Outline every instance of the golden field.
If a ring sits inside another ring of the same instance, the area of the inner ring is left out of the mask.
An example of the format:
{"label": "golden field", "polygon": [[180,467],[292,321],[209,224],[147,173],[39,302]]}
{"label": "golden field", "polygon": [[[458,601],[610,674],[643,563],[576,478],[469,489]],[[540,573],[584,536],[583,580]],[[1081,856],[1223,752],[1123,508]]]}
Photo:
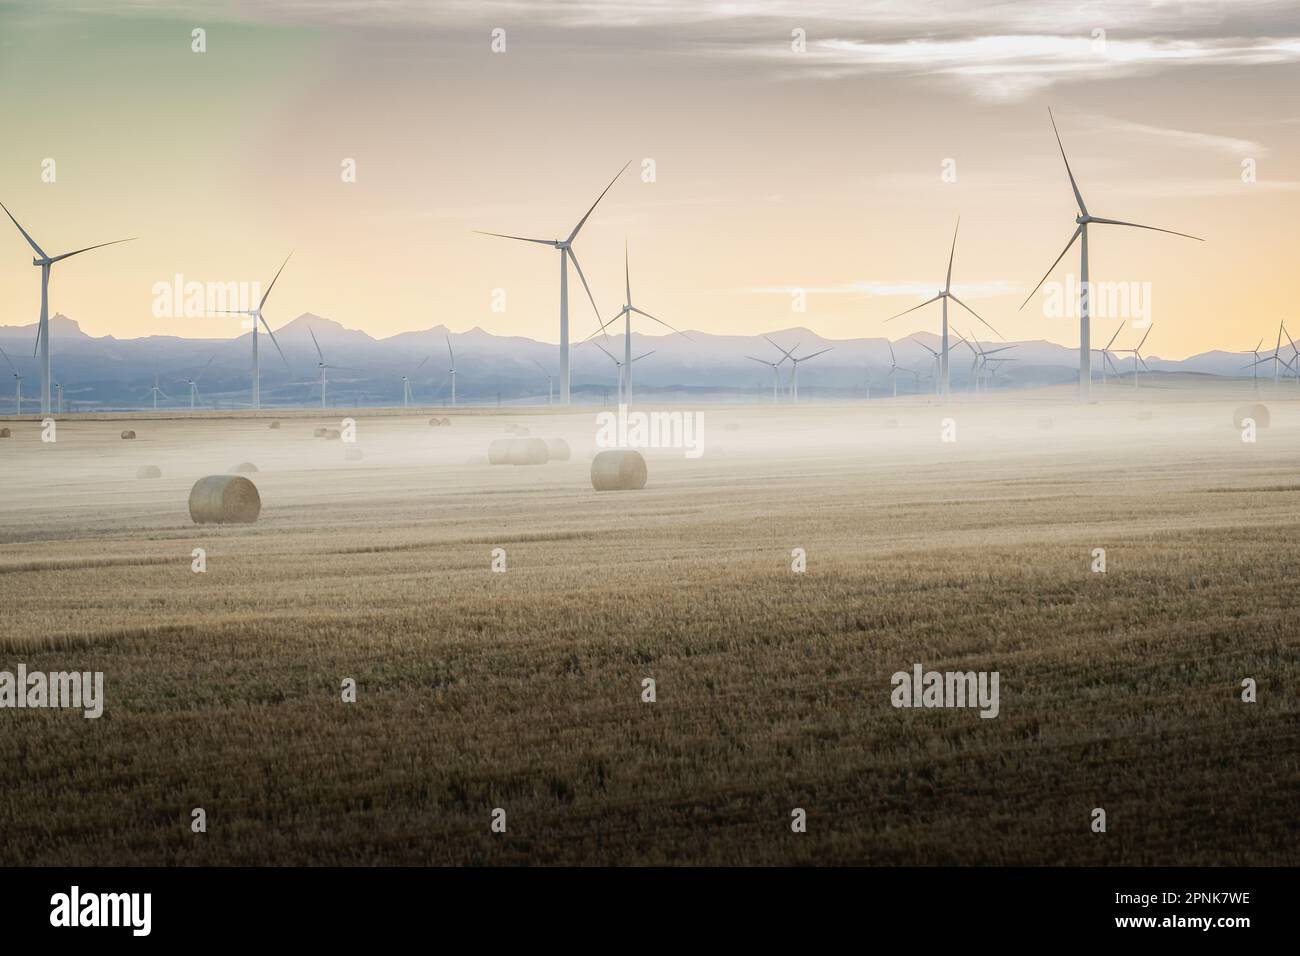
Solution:
{"label": "golden field", "polygon": [[[1300,764],[1300,403],[1291,391],[1265,396],[1273,423],[1246,445],[1231,420],[1246,393],[1113,393],[1082,409],[1059,394],[956,401],[948,411],[925,399],[830,405],[704,406],[704,457],[652,450],[644,491],[596,494],[589,483],[595,411],[440,409],[453,426],[431,429],[424,414],[354,410],[231,416],[77,416],[59,421],[56,442],[41,443],[39,422],[6,420],[14,436],[0,440],[0,669],[104,671],[104,717],[57,710],[0,710],[0,862],[7,864],[1295,864]],[[924,668],[1000,672],[1000,713],[892,708],[890,674]],[[253,526],[195,526],[185,508],[192,483],[251,460],[264,509]],[[574,460],[535,467],[487,466],[486,445],[511,423],[570,441]],[[354,416],[363,460],[345,461],[343,445],[311,434]],[[208,833],[190,832],[191,808],[207,810]],[[1106,809],[1108,833],[1090,832],[1092,808]],[[507,810],[507,833],[489,832],[494,807]],[[790,832],[793,807],[807,810],[807,833]],[[1240,702],[1245,677],[1258,681],[1258,703]],[[341,702],[340,681],[357,680],[358,702]],[[193,548],[207,549],[208,572],[191,572]],[[807,573],[791,573],[794,547],[807,550]],[[490,571],[491,549],[506,550],[508,571]],[[940,442],[942,417],[956,420],[956,442]],[[1107,574],[1089,570],[1096,547],[1106,548]],[[656,680],[657,702],[641,702],[643,678]],[[152,463],[163,477],[137,481],[136,468]]]}

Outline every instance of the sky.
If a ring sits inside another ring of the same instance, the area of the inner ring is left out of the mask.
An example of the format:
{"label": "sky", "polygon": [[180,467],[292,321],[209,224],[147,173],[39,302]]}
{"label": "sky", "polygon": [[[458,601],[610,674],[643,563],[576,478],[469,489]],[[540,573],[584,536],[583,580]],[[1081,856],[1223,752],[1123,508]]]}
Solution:
{"label": "sky", "polygon": [[[1111,225],[1090,227],[1091,280],[1125,284],[1153,321],[1145,353],[1174,359],[1216,348],[1246,351],[1288,319],[1300,330],[1291,295],[1300,195],[1300,8],[1292,2],[1005,2],[891,0],[554,2],[0,0],[0,199],[48,253],[134,236],[140,238],[55,265],[50,304],[94,335],[239,336],[237,317],[155,315],[158,282],[267,283],[292,251],[265,313],[273,329],[307,311],[381,337],[440,324],[558,342],[558,253],[551,248],[475,234],[480,230],[547,239],[565,236],[622,166],[629,162],[574,244],[602,316],[622,306],[626,241],[634,303],[677,328],[744,335],[801,325],[831,339],[938,331],[938,304],[885,323],[940,289],[959,216],[952,290],[1005,338],[1078,343],[1077,318],[1051,313],[1042,294],[1020,307],[1072,234],[1077,210],[1047,112],[1050,106],[1089,213],[1194,234],[1205,242]],[[39,315],[39,275],[25,241],[0,219],[0,325],[29,324]],[[593,309],[570,272],[570,315],[575,340],[596,329]],[[1077,246],[1050,275],[1065,290],[1078,278]],[[956,329],[983,332],[977,319],[953,310]],[[1116,347],[1142,335],[1129,321]],[[194,29],[205,30],[206,52],[194,52]],[[1099,319],[1094,344],[1116,325]]]}

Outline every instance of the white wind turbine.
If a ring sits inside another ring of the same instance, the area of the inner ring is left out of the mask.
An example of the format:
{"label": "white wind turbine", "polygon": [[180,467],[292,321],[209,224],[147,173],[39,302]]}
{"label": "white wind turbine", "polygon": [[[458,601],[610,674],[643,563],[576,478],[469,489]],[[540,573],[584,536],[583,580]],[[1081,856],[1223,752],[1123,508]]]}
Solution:
{"label": "white wind turbine", "polygon": [[793,352],[799,348],[801,343],[797,343],[791,350],[787,351],[777,344],[766,335],[764,335],[765,340],[775,348],[782,353],[783,357],[775,364],[778,366],[788,359],[793,361]]}
{"label": "white wind turbine", "polygon": [[626,403],[626,390],[630,388],[630,364],[654,354],[655,349],[630,359],[626,368],[624,361],[619,359],[597,342],[592,342],[616,364],[618,376],[618,394],[620,403]]}
{"label": "white wind turbine", "polygon": [[794,403],[798,403],[798,382],[797,378],[799,362],[804,362],[833,350],[833,347],[828,347],[812,354],[800,357],[790,356],[793,366],[791,381],[791,398]]}
{"label": "white wind turbine", "polygon": [[971,372],[974,392],[979,393],[981,373],[986,368],[989,357],[1001,352],[1009,350],[1016,346],[1009,345],[994,349],[986,350],[973,335],[968,343],[963,336],[962,341],[974,354]]}
{"label": "white wind turbine", "polygon": [[453,408],[456,404],[456,373],[454,353],[450,341],[449,336],[446,336],[446,343],[449,351],[450,363],[450,370],[449,368],[451,391],[451,399],[450,403]]}
{"label": "white wind turbine", "polygon": [[553,404],[553,377],[546,367],[534,359],[533,362],[545,376],[548,382],[548,405]]}
{"label": "white wind turbine", "polygon": [[665,322],[633,305],[630,289],[630,274],[627,245],[625,240],[625,281],[626,295],[625,304],[608,322],[602,323],[599,329],[586,338],[591,339],[597,334],[605,334],[606,327],[621,317],[625,319],[624,332],[624,358],[621,366],[624,370],[625,383],[622,389],[622,402],[630,406],[632,393],[632,364],[634,360],[631,355],[631,318],[633,313],[649,319],[688,339],[689,337]]}
{"label": "white wind turbine", "polygon": [[22,401],[21,385],[24,378],[18,371],[5,350],[0,346],[0,355],[2,355],[9,366],[13,375],[15,382],[15,415],[21,415]]}
{"label": "white wind turbine", "polygon": [[1140,351],[1150,333],[1152,326],[1148,326],[1145,333],[1136,348],[1130,349],[1114,350],[1118,352],[1130,352],[1134,358],[1134,367],[1133,371],[1134,379],[1134,387],[1138,388],[1139,365],[1149,371],[1149,367],[1141,355]]}
{"label": "white wind turbine", "polygon": [[746,355],[747,359],[769,366],[772,370],[773,376],[773,399],[774,403],[779,401],[779,366],[780,362],[774,362],[756,357],[752,356]]}
{"label": "white wind turbine", "polygon": [[1078,215],[1075,219],[1077,226],[1066,246],[1022,305],[1020,309],[1034,296],[1077,239],[1081,240],[1080,293],[1080,333],[1079,370],[1080,403],[1087,403],[1090,398],[1091,370],[1088,234],[1088,224],[1107,224],[1138,228],[1170,234],[1199,241],[1205,241],[1199,237],[1136,223],[1090,216],[1068,163],[1050,108],[1049,114],[1078,208]]}
{"label": "white wind turbine", "polygon": [[0,205],[38,257],[33,259],[33,265],[41,268],[41,306],[36,345],[33,356],[39,351],[41,356],[41,414],[46,415],[50,413],[52,379],[51,368],[51,351],[49,333],[48,291],[51,271],[53,264],[88,251],[133,240],[135,237],[103,243],[55,256],[48,256],[4,206]]}
{"label": "white wind turbine", "polygon": [[887,344],[891,358],[891,363],[889,373],[892,383],[893,397],[897,399],[897,374],[900,367],[897,364],[896,357],[892,348],[892,344],[887,339]]}
{"label": "white wind turbine", "polygon": [[257,307],[250,310],[225,310],[220,314],[234,314],[250,316],[252,323],[252,384],[251,391],[253,409],[260,409],[260,363],[258,343],[259,337],[259,321],[266,331],[288,369],[288,363],[269,325],[264,318],[262,312],[275,284],[292,254],[290,253],[276,274]]}
{"label": "white wind turbine", "polygon": [[912,341],[917,344],[930,353],[934,361],[934,365],[933,376],[935,380],[936,391],[938,388],[938,382],[941,365],[941,358],[940,353],[914,337],[910,337]]}
{"label": "white wind turbine", "polygon": [[152,404],[153,410],[157,410],[158,404],[158,398],[160,394],[165,400],[171,401],[168,395],[160,388],[158,380],[158,374],[155,372],[155,380],[153,385],[149,390],[152,397]]}
{"label": "white wind turbine", "polygon": [[327,370],[362,371],[359,369],[336,366],[326,363],[321,349],[312,329],[308,326],[309,332],[318,355],[318,366],[320,373],[321,405],[322,409],[326,408]]}
{"label": "white wind turbine", "polygon": [[1098,350],[1101,354],[1103,358],[1102,368],[1101,366],[1103,390],[1105,389],[1107,377],[1106,372],[1108,366],[1115,371],[1117,376],[1120,374],[1118,369],[1111,358],[1113,344],[1124,327],[1124,323],[1122,320],[1119,326],[1107,345]]}
{"label": "white wind turbine", "polygon": [[478,231],[481,234],[550,246],[560,252],[560,396],[562,405],[570,405],[570,360],[568,294],[568,262],[572,262],[595,311],[598,324],[600,320],[600,313],[572,246],[587,220],[601,200],[630,164],[630,160],[613,179],[565,239],[541,239]]}
{"label": "white wind turbine", "polygon": [[944,288],[935,296],[918,305],[884,320],[888,322],[901,317],[936,301],[942,301],[942,330],[939,371],[939,393],[946,400],[950,394],[949,379],[949,359],[950,353],[948,311],[948,302],[950,298],[1001,338],[1001,334],[977,313],[951,292],[951,277],[957,232],[960,222],[959,218],[955,229]]}
{"label": "white wind turbine", "polygon": [[405,375],[401,377],[402,385],[403,383],[404,407],[410,407],[413,397],[412,389],[410,383],[410,376],[415,374],[419,369],[425,365],[432,356],[432,352]]}
{"label": "white wind turbine", "polygon": [[202,373],[210,367],[215,358],[214,354],[203,367],[192,377],[186,380],[186,384],[190,387],[190,409],[194,410],[199,396],[198,391],[197,382]]}
{"label": "white wind turbine", "polygon": [[63,386],[60,382],[55,384],[56,402],[56,412],[61,415],[63,412]]}
{"label": "white wind turbine", "polygon": [[1252,372],[1253,386],[1254,391],[1258,393],[1258,367],[1262,360],[1260,359],[1259,349],[1262,344],[1262,337],[1252,351],[1255,360],[1242,368],[1251,368]]}

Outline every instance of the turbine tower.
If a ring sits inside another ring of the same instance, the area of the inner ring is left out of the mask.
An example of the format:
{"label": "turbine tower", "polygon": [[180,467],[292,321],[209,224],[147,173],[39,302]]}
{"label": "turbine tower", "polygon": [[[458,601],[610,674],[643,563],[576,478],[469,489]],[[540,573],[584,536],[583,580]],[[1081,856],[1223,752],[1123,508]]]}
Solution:
{"label": "turbine tower", "polygon": [[553,377],[549,371],[539,362],[534,359],[533,362],[546,377],[548,382],[548,405],[553,404]]}
{"label": "turbine tower", "polygon": [[202,373],[210,367],[215,358],[214,354],[203,367],[193,377],[185,380],[190,389],[190,405],[191,411],[195,409],[198,396],[197,382]]}
{"label": "turbine tower", "polygon": [[910,337],[912,341],[917,344],[930,353],[934,361],[934,369],[932,374],[935,379],[936,391],[938,388],[938,382],[941,365],[941,357],[940,353],[932,349],[927,345],[914,337]]}
{"label": "turbine tower", "polygon": [[570,405],[570,366],[568,288],[568,264],[571,260],[595,311],[598,324],[600,320],[600,313],[572,246],[584,225],[601,200],[630,164],[630,159],[609,184],[565,239],[541,239],[479,231],[481,234],[551,246],[560,252],[560,396],[562,405]]}
{"label": "turbine tower", "polygon": [[791,356],[793,367],[791,379],[791,396],[794,403],[798,403],[798,384],[797,380],[798,368],[799,363],[812,359],[833,350],[833,347],[829,347],[806,356],[800,357]]}
{"label": "turbine tower", "polygon": [[448,348],[450,360],[450,370],[451,400],[450,404],[454,407],[456,404],[456,374],[454,354],[450,341],[449,336],[446,336],[446,343]]}
{"label": "turbine tower", "polygon": [[224,310],[221,314],[248,315],[252,321],[252,379],[251,396],[253,409],[260,409],[260,364],[258,344],[259,331],[258,327],[259,321],[266,331],[288,369],[288,363],[269,325],[264,318],[262,312],[275,284],[292,254],[287,257],[264,294],[258,306],[251,310]]}
{"label": "turbine tower", "polygon": [[773,375],[773,399],[774,403],[779,401],[779,362],[773,362],[752,356],[746,355],[748,359],[768,366],[772,369]]}
{"label": "turbine tower", "polygon": [[150,390],[152,398],[152,404],[153,410],[157,410],[158,404],[158,396],[161,395],[165,399],[169,401],[170,399],[160,387],[158,381],[158,376],[156,372],[154,383]]}
{"label": "turbine tower", "polygon": [[326,408],[327,369],[350,371],[362,371],[358,369],[331,365],[326,363],[313,330],[308,326],[309,333],[318,354],[318,367],[320,371],[321,405],[322,409]]}
{"label": "turbine tower", "polygon": [[1075,219],[1076,228],[1066,246],[1022,305],[1020,309],[1033,297],[1074,243],[1076,239],[1080,240],[1080,332],[1079,371],[1080,403],[1087,403],[1090,399],[1091,370],[1089,281],[1088,254],[1088,225],[1093,224],[1107,224],[1138,228],[1170,234],[1199,241],[1205,241],[1198,237],[1169,230],[1135,223],[1091,216],[1088,212],[1080,191],[1070,168],[1050,108],[1049,114],[1071,185],[1078,209],[1078,215]]}
{"label": "turbine tower", "polygon": [[39,351],[41,356],[41,415],[48,415],[50,411],[52,378],[51,371],[51,351],[49,333],[48,293],[51,271],[53,264],[88,251],[133,240],[135,237],[103,243],[54,256],[47,255],[1,202],[0,205],[38,257],[33,259],[33,265],[41,268],[41,305],[36,346],[33,356]]}
{"label": "turbine tower", "polygon": [[942,301],[942,330],[939,366],[940,375],[939,388],[941,397],[946,401],[950,394],[949,377],[949,357],[950,351],[948,313],[948,299],[954,301],[1001,338],[1001,334],[977,313],[951,292],[951,278],[957,233],[960,222],[959,217],[955,229],[944,288],[935,296],[918,305],[885,320],[889,322],[919,309],[936,301]]}

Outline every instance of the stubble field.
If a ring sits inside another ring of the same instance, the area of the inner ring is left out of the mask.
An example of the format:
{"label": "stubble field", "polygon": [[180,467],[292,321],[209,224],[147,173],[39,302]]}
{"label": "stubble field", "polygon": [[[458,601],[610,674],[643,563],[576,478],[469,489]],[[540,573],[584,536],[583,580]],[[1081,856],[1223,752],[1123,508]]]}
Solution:
{"label": "stubble field", "polygon": [[[451,428],[429,428],[426,415],[358,412],[251,417],[70,418],[43,444],[38,421],[8,421],[14,436],[0,441],[0,669],[103,671],[107,703],[97,721],[70,710],[0,710],[0,863],[15,864],[1295,864],[1300,762],[1300,544],[1300,402],[1272,400],[1273,424],[1248,445],[1232,425],[1233,402],[1217,397],[1077,406],[1022,402],[909,403],[705,408],[705,455],[650,451],[650,484],[641,492],[595,494],[589,483],[594,414],[447,409]],[[892,708],[890,675],[923,668],[1000,673],[1000,711]],[[243,461],[255,462],[264,511],[253,526],[194,526],[185,508],[191,484]],[[571,442],[574,460],[537,467],[487,466],[486,445],[512,423]],[[362,461],[311,431],[355,416]],[[807,810],[807,833],[791,832],[791,809]],[[191,572],[193,548],[207,549],[207,573]],[[194,807],[207,811],[207,833],[190,832]],[[806,549],[807,572],[791,572],[791,549]],[[1257,681],[1258,703],[1242,703],[1242,679]],[[943,416],[956,419],[956,442],[940,441]],[[1106,549],[1107,573],[1091,572],[1093,548]],[[1093,808],[1106,809],[1107,833],[1091,832]],[[506,833],[490,832],[492,809],[506,810]],[[491,571],[492,549],[506,549],[507,572]],[[357,702],[341,701],[343,678],[357,681]],[[162,479],[136,480],[143,464],[159,465]],[[643,679],[654,678],[657,701],[642,702]]]}

